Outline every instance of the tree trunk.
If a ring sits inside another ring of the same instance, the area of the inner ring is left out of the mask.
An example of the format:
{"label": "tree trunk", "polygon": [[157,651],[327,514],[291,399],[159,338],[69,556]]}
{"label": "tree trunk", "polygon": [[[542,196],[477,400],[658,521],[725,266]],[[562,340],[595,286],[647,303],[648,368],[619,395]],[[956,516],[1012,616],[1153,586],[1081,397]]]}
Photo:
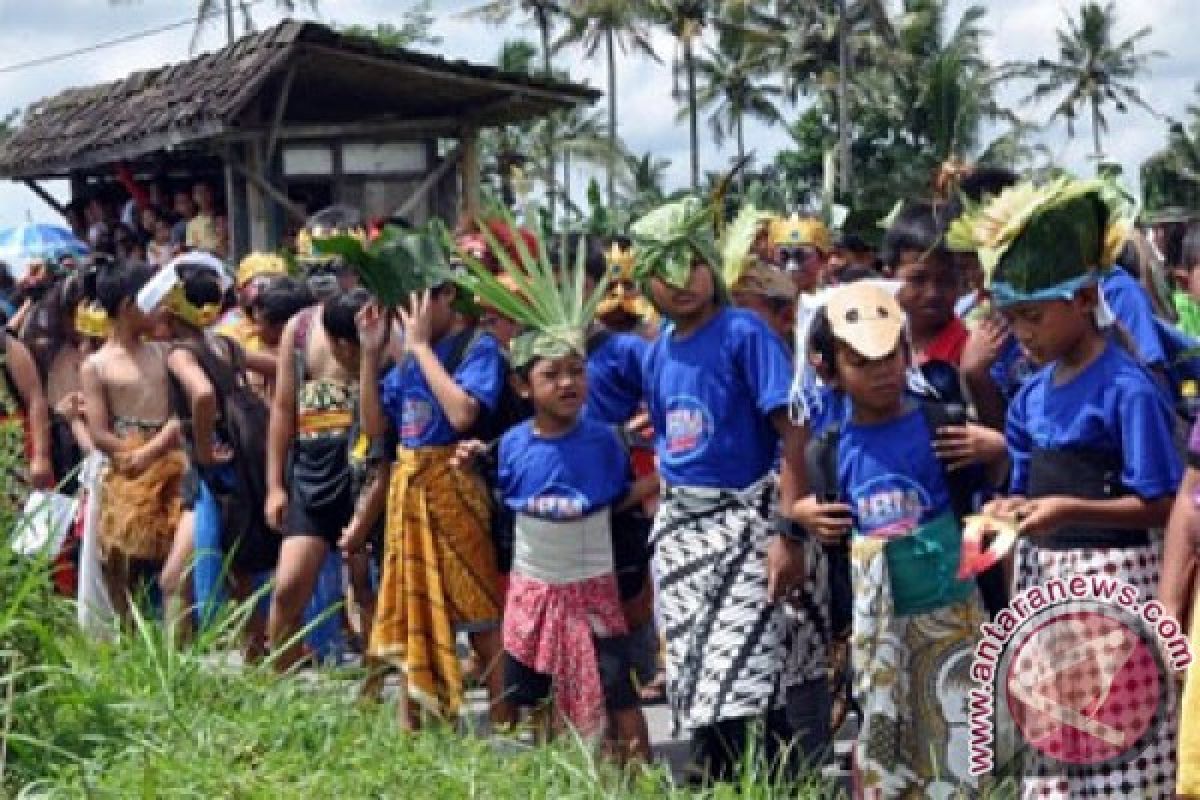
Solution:
{"label": "tree trunk", "polygon": [[234,22],[233,4],[233,0],[224,0],[227,34],[227,41],[229,45],[235,41],[236,37]]}
{"label": "tree trunk", "polygon": [[[742,165],[745,156],[744,139],[743,115],[738,113],[735,121],[738,164]],[[739,199],[744,200],[745,194],[745,167],[739,169],[738,174]]]}
{"label": "tree trunk", "polygon": [[1097,102],[1094,100],[1091,101],[1092,128],[1094,151],[1094,157],[1096,161],[1097,169],[1097,173],[1104,156],[1102,149],[1100,127],[1100,114]]}
{"label": "tree trunk", "polygon": [[[548,213],[552,230],[556,224],[557,193],[553,185],[556,172],[554,147],[555,129],[554,115],[546,118],[545,125],[546,172],[550,183],[547,187]],[[550,50],[550,23],[547,9],[540,4],[536,10],[537,23],[540,29],[543,60],[543,75],[549,81],[552,77],[552,66]]]}
{"label": "tree trunk", "polygon": [[838,101],[839,123],[838,127],[839,147],[839,165],[840,187],[843,201],[848,201],[851,191],[851,164],[848,105],[848,74],[849,66],[847,32],[847,13],[845,0],[838,0],[839,19],[838,24],[838,56],[839,60],[838,83]]}
{"label": "tree trunk", "polygon": [[564,152],[563,161],[563,182],[564,208],[569,209],[572,202],[571,195],[571,157],[569,152]]}
{"label": "tree trunk", "polygon": [[684,60],[687,84],[687,97],[689,117],[690,155],[690,177],[691,189],[694,194],[698,190],[699,182],[699,147],[695,68],[692,37],[688,36],[683,40]]}
{"label": "tree trunk", "polygon": [[615,207],[615,184],[617,129],[617,86],[614,33],[610,28],[606,33],[606,40],[608,65],[609,119],[606,185],[606,200],[610,213]]}

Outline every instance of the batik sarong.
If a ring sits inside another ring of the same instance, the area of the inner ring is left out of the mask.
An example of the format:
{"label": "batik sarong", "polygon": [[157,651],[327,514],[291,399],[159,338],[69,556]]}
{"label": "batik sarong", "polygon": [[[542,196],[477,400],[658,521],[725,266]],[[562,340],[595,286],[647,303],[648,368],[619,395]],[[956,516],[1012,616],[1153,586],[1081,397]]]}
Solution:
{"label": "batik sarong", "polygon": [[860,731],[853,750],[855,795],[866,799],[977,797],[981,789],[969,774],[967,699],[972,684],[970,665],[985,615],[978,595],[924,614],[900,615],[895,612],[883,538],[855,536],[851,549],[851,568],[854,602],[851,644],[854,693],[862,712]]}
{"label": "batik sarong", "polygon": [[[107,561],[114,554],[133,560],[162,561],[169,554],[182,510],[181,488],[187,464],[183,451],[173,450],[160,457],[139,474],[134,476],[123,473],[111,462],[104,477],[100,505],[100,549],[102,558]],[[124,451],[131,452],[146,442],[149,437],[139,433],[131,433],[123,439]]]}
{"label": "batik sarong", "polygon": [[774,531],[770,519],[774,480],[768,477],[743,491],[675,487],[667,490],[659,507],[651,537],[660,626],[667,642],[666,665],[668,695],[676,721],[691,730],[725,721],[762,715],[785,702],[784,688],[800,683],[802,676],[789,673],[797,664],[787,651],[793,643],[783,605],[767,602],[767,548]]}
{"label": "batik sarong", "polygon": [[[1024,754],[1023,797],[1033,799],[1071,800],[1092,798],[1129,797],[1141,800],[1166,800],[1174,795],[1176,781],[1177,693],[1173,680],[1168,680],[1164,688],[1167,695],[1163,710],[1164,717],[1155,727],[1140,753],[1117,762],[1067,768],[1045,757],[1031,746]],[[1115,578],[1135,587],[1143,600],[1156,596],[1161,564],[1159,544],[1132,547],[1052,549],[1040,548],[1027,539],[1019,539],[1017,553],[1017,592],[1058,579],[1095,575]]]}
{"label": "batik sarong", "polygon": [[463,681],[455,641],[456,630],[477,631],[495,628],[500,618],[499,578],[489,530],[489,502],[486,488],[477,476],[449,465],[455,446],[399,449],[392,471],[387,506],[386,542],[382,577],[370,647],[371,656],[394,664],[406,674],[408,695],[435,714],[456,715],[462,706]]}
{"label": "batik sarong", "polygon": [[[1200,668],[1194,660],[1188,671],[1183,703],[1179,737],[1178,763],[1179,767],[1177,793],[1182,796],[1200,798]],[[1192,611],[1190,640],[1193,658],[1200,658],[1200,592],[1197,591]]]}

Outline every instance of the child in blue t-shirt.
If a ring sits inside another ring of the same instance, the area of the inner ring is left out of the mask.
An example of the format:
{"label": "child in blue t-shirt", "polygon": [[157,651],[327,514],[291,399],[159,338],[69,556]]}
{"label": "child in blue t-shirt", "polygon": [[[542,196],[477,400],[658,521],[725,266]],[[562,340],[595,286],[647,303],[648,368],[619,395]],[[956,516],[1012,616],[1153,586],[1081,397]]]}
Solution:
{"label": "child in blue t-shirt", "polygon": [[[458,289],[447,281],[415,294],[396,313],[403,331],[403,357],[379,381],[381,355],[389,340],[385,314],[376,305],[368,306],[358,319],[363,352],[360,384],[363,433],[371,439],[382,438],[390,424],[400,442],[390,479],[383,570],[369,652],[376,660],[397,662],[408,682],[402,698],[404,719],[415,724],[408,705],[410,698],[437,715],[455,715],[461,706],[463,690],[453,631],[466,631],[486,672],[493,723],[506,723],[511,712],[502,699],[502,682],[499,669],[501,600],[496,556],[489,527],[490,515],[488,491],[476,474],[459,468],[454,447],[482,416],[496,407],[504,381],[503,357],[494,338],[461,328],[455,307]],[[463,351],[458,337],[471,337],[459,364],[452,372],[446,367],[453,353]]]}
{"label": "child in blue t-shirt", "polygon": [[[773,471],[781,449],[779,488],[784,509],[790,506],[802,471],[802,433],[789,421],[787,405],[793,365],[781,340],[753,313],[727,307],[727,294],[716,268],[722,262],[712,239],[710,212],[692,197],[654,210],[632,226],[637,260],[635,272],[647,295],[669,322],[644,357],[642,377],[664,489],[652,533],[659,619],[665,633],[668,695],[678,720],[693,734],[693,766],[712,780],[732,779],[748,747],[771,759],[793,738],[784,704],[788,690],[804,681],[807,662],[794,654],[821,650],[823,644],[797,640],[783,602],[803,577],[803,543],[789,540],[772,522],[776,485]],[[748,745],[750,735],[762,737],[762,745]]]}
{"label": "child in blue t-shirt", "polygon": [[977,790],[977,781],[968,773],[967,740],[958,730],[971,657],[985,614],[973,582],[957,580],[962,536],[944,467],[935,454],[932,431],[919,403],[906,392],[909,355],[903,311],[889,292],[866,282],[834,288],[814,320],[807,356],[814,356],[833,386],[844,393],[848,409],[837,439],[834,498],[806,497],[794,509],[798,523],[825,541],[836,541],[852,531],[851,566],[854,595],[852,658],[855,694],[863,714],[855,752],[856,775],[867,795],[882,791],[927,796]]}
{"label": "child in blue t-shirt", "polygon": [[[1183,471],[1174,438],[1175,420],[1165,388],[1150,370],[1101,327],[1100,292],[1109,293],[1114,273],[1109,271],[1128,225],[1128,211],[1118,200],[1119,194],[1099,181],[1058,180],[1045,185],[1016,187],[967,220],[982,259],[994,265],[990,277],[992,298],[1025,353],[1042,367],[1019,388],[1008,409],[1005,433],[1011,461],[1010,496],[987,506],[987,514],[1012,520],[1019,533],[1016,556],[1016,593],[1077,576],[1104,575],[1134,587],[1144,600],[1155,596],[1160,570],[1160,544],[1150,531],[1166,522]],[[1138,797],[1171,798],[1175,768],[1173,688],[1168,685],[1145,697],[1117,688],[1109,697],[1117,704],[1163,702],[1167,717],[1127,755],[1068,772],[1033,747],[1024,760],[1024,793],[1059,798],[1102,795],[1117,786],[1133,787]],[[1043,696],[1067,696],[1079,689],[1064,671]],[[1009,703],[1015,713],[1038,704],[1010,686]],[[1056,652],[1027,646],[1031,658],[1054,659]]]}
{"label": "child in blue t-shirt", "polygon": [[533,403],[534,417],[510,430],[499,441],[497,487],[504,503],[515,515],[515,548],[504,617],[505,681],[507,699],[520,707],[537,707],[553,693],[558,715],[584,734],[601,733],[606,711],[610,717],[619,756],[649,758],[646,725],[631,678],[630,643],[617,586],[610,527],[613,512],[640,502],[640,496],[632,496],[628,457],[613,428],[582,411],[589,396],[584,355],[571,351],[556,357],[536,356],[516,368],[514,379],[518,392]]}

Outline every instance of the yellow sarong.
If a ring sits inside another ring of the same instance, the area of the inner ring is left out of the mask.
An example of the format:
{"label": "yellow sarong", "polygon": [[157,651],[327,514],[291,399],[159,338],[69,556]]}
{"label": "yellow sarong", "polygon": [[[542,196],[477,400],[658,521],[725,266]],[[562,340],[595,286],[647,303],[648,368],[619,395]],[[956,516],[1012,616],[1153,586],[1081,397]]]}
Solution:
{"label": "yellow sarong", "polygon": [[476,475],[448,466],[455,446],[399,449],[389,486],[385,555],[370,648],[371,656],[393,663],[406,674],[408,695],[436,714],[456,715],[461,707],[463,686],[455,639],[455,627],[479,630],[500,621],[499,577],[489,527],[490,513],[486,488]]}
{"label": "yellow sarong", "polygon": [[[1179,733],[1178,754],[1177,795],[1200,798],[1200,664],[1194,661],[1188,668],[1183,700],[1182,715]],[[1192,609],[1190,640],[1194,657],[1200,657],[1200,591],[1196,591]]]}
{"label": "yellow sarong", "polygon": [[[154,462],[142,473],[134,477],[128,476],[109,466],[104,477],[99,522],[101,554],[105,560],[114,553],[129,559],[156,561],[164,560],[170,551],[182,509],[181,487],[187,464],[183,451],[173,450]],[[142,434],[131,434],[125,441],[127,451],[132,451],[147,440]]]}

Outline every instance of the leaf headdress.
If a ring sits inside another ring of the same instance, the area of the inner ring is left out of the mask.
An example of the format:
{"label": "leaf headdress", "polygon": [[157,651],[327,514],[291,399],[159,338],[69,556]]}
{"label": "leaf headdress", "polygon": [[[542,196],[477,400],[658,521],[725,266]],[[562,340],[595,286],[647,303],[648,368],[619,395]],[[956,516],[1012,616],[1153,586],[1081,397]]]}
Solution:
{"label": "leaf headdress", "polygon": [[[527,365],[536,358],[556,358],[572,353],[586,356],[586,336],[597,307],[607,290],[608,277],[603,278],[589,293],[586,286],[586,245],[580,240],[571,258],[567,246],[561,247],[564,263],[559,270],[552,261],[543,234],[535,234],[533,248],[523,236],[514,237],[512,250],[502,245],[489,226],[481,226],[481,233],[488,242],[489,250],[499,263],[500,275],[493,274],[482,261],[465,252],[460,253],[467,269],[466,274],[458,273],[454,279],[462,288],[526,329],[510,344],[510,357],[514,367],[519,368]],[[510,213],[504,211],[505,221],[514,228]]]}

